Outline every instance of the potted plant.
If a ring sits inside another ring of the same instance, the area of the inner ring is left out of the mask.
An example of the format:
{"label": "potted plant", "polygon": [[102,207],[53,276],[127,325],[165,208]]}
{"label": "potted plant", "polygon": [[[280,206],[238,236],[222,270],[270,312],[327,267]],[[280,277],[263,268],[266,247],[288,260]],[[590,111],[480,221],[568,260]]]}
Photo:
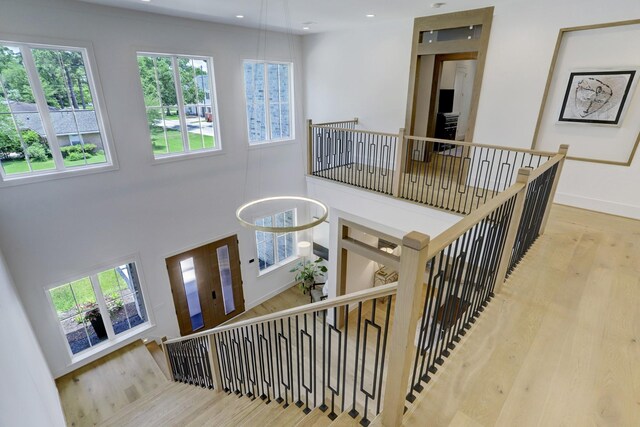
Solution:
{"label": "potted plant", "polygon": [[316,276],[323,276],[327,271],[327,267],[320,264],[323,260],[321,258],[317,258],[314,262],[310,261],[300,262],[289,272],[296,272],[295,280],[301,283],[299,285],[305,294],[308,292],[315,282]]}
{"label": "potted plant", "polygon": [[95,303],[87,303],[82,307],[86,310],[84,320],[90,322],[98,338],[98,339],[102,339],[107,338],[107,334],[106,329],[98,305]]}

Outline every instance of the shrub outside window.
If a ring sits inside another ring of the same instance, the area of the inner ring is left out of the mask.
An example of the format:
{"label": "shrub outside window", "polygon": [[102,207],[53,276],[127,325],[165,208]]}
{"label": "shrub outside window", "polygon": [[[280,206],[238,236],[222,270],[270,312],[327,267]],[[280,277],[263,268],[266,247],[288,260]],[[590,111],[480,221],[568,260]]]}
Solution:
{"label": "shrub outside window", "polygon": [[[295,255],[296,237],[294,232],[280,233],[276,233],[256,231],[256,240],[259,270],[262,272],[275,266],[279,266],[287,262]],[[296,223],[296,214],[295,209],[293,209],[260,218],[255,221],[255,225],[271,227],[273,226],[280,227],[294,226]]]}
{"label": "shrub outside window", "polygon": [[153,152],[155,158],[188,154],[193,152],[214,151],[221,149],[213,72],[213,62],[211,58],[176,55],[166,55],[150,53],[138,53],[138,64]]}
{"label": "shrub outside window", "polygon": [[80,169],[97,168],[112,165],[109,147],[106,140],[94,84],[92,79],[85,48],[60,47],[0,41],[0,174],[3,181],[40,175],[48,175]]}
{"label": "shrub outside window", "polygon": [[293,86],[292,64],[288,63],[245,60],[244,65],[245,97],[246,103],[249,143],[253,145],[286,140],[294,139],[293,124],[292,90]]}
{"label": "shrub outside window", "polygon": [[117,336],[149,322],[136,265],[133,261],[110,268],[64,284],[48,289],[49,295],[71,354],[75,355],[101,343],[114,340]]}

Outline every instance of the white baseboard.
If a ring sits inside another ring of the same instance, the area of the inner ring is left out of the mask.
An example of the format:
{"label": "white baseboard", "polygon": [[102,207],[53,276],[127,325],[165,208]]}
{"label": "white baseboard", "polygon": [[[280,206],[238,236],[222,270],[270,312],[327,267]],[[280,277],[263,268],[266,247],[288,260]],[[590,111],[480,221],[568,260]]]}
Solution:
{"label": "white baseboard", "polygon": [[558,192],[554,200],[555,203],[567,205],[576,207],[620,216],[635,219],[640,219],[640,206],[636,206],[632,205],[591,198]]}
{"label": "white baseboard", "polygon": [[245,302],[245,312],[255,307],[277,295],[281,293],[295,285],[296,285],[297,281],[293,281],[289,283],[282,286],[256,300],[251,302]]}

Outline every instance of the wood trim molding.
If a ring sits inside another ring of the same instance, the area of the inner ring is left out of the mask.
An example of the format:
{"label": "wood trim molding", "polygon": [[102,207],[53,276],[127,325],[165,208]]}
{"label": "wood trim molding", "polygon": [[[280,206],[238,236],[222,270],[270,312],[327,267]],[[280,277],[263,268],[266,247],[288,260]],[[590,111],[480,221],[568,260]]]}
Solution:
{"label": "wood trim molding", "polygon": [[[636,25],[640,24],[640,19],[629,20],[606,23],[564,28],[560,29],[557,38],[551,63],[549,69],[546,83],[532,140],[531,149],[535,150],[537,145],[543,116],[548,99],[551,85],[558,60],[559,53],[565,33],[598,29],[630,25]],[[576,156],[566,156],[566,160],[571,160],[627,167],[631,165],[640,143],[640,132],[639,132],[629,156],[626,161],[616,161],[588,158]]]}
{"label": "wood trim molding", "polygon": [[[405,128],[408,132],[412,132],[415,121],[415,106],[417,97],[416,88],[416,83],[419,76],[418,64],[420,55],[435,55],[453,53],[477,52],[477,66],[474,81],[474,87],[468,121],[468,129],[465,136],[465,141],[472,141],[473,137],[481,89],[494,8],[484,8],[444,14],[415,18],[414,23],[407,104],[405,123]],[[425,44],[420,42],[420,33],[425,31],[464,27],[471,25],[482,25],[482,32],[479,39],[448,41]]]}

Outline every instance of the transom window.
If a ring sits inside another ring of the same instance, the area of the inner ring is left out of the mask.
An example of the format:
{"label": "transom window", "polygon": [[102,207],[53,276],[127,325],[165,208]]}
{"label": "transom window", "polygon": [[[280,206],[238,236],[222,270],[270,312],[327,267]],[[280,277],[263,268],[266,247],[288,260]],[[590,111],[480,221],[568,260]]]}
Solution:
{"label": "transom window", "polygon": [[56,173],[73,170],[111,165],[109,149],[104,132],[94,85],[88,65],[86,50],[81,48],[46,46],[0,41],[0,173],[3,181],[19,178]]}
{"label": "transom window", "polygon": [[293,124],[292,90],[293,86],[292,63],[269,62],[246,60],[244,64],[244,74],[248,132],[250,144],[259,144],[294,139]]}
{"label": "transom window", "polygon": [[[256,240],[259,271],[263,271],[283,264],[290,260],[295,254],[296,237],[295,232],[279,233],[256,231]],[[255,225],[271,227],[283,227],[294,226],[296,223],[296,211],[293,209],[260,218],[255,221]]]}
{"label": "transom window", "polygon": [[213,62],[211,58],[141,53],[138,57],[138,63],[153,151],[155,158],[187,154],[193,152],[212,151],[221,149],[219,137],[218,117],[213,76]]}
{"label": "transom window", "polygon": [[131,262],[108,269],[50,289],[48,291],[71,354],[76,355],[96,345],[114,340],[119,335],[148,323],[148,317],[135,262]]}

